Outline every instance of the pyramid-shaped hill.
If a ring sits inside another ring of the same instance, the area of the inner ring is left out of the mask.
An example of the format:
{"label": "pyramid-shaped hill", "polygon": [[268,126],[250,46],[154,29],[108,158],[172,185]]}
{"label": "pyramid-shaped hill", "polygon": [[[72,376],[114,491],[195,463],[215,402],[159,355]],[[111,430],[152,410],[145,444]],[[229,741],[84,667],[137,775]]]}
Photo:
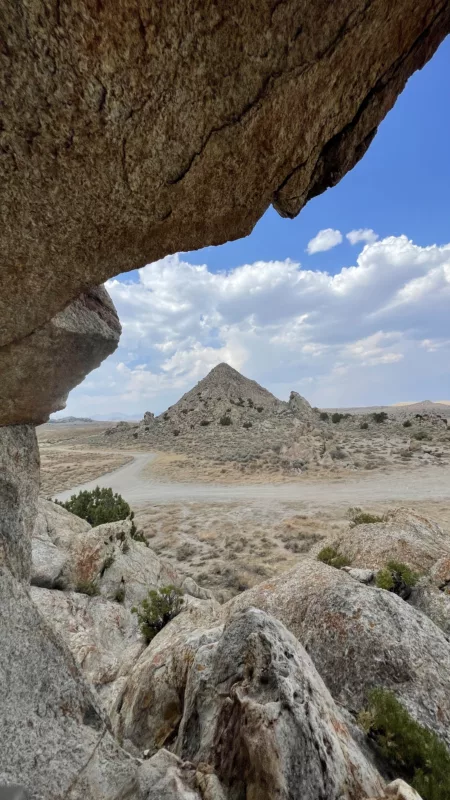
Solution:
{"label": "pyramid-shaped hill", "polygon": [[228,417],[233,421],[244,421],[251,418],[258,419],[274,413],[280,413],[284,410],[288,410],[288,404],[281,401],[255,381],[245,377],[226,363],[221,363],[214,368],[192,389],[182,396],[178,402],[157,418],[162,421],[171,421],[182,427],[189,426],[206,425]]}

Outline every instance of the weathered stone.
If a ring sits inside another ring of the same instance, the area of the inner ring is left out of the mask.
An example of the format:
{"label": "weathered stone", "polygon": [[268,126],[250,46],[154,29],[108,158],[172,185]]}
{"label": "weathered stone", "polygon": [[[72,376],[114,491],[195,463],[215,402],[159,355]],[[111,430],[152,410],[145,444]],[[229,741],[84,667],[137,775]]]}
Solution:
{"label": "weathered stone", "polygon": [[111,602],[102,597],[89,597],[81,593],[56,591],[35,587],[31,587],[31,597],[42,615],[64,640],[85,677],[96,690],[105,709],[109,712],[125,682],[127,676],[145,648],[145,643],[139,631],[136,617],[127,609],[118,603]]}
{"label": "weathered stone", "polygon": [[13,578],[7,570],[0,569],[0,683],[2,690],[0,729],[0,783],[15,783],[25,786],[33,800],[63,799],[75,800],[127,800],[139,797],[136,777],[137,763],[116,744],[109,732],[97,699],[80,675],[73,659],[62,640],[43,619],[29,597],[24,585]]}
{"label": "weathered stone", "polygon": [[422,800],[421,796],[410,786],[406,782],[401,779],[397,779],[388,785],[385,789],[383,793],[375,798],[371,798],[368,800]]}
{"label": "weathered stone", "polygon": [[205,5],[202,1],[139,5],[135,0],[112,4],[52,4],[45,0],[40,5],[7,3],[0,25],[1,52],[0,91],[2,110],[0,178],[2,289],[0,296],[0,345],[18,341],[41,327],[88,286],[177,250],[191,250],[248,234],[271,202],[285,216],[294,216],[310,198],[337,182],[364,154],[380,123],[413,71],[424,64],[450,29],[450,10],[447,0],[381,0],[375,5],[358,0],[345,4],[297,1]]}
{"label": "weathered stone", "polygon": [[199,645],[217,640],[216,627],[221,625],[221,608],[217,602],[189,599],[181,613],[162,629],[148,646],[131,672],[111,716],[114,731],[124,747],[139,755],[146,749],[152,754],[174,738],[183,712],[183,698],[189,669]]}
{"label": "weathered stone", "polygon": [[102,361],[116,349],[120,336],[121,328],[115,309],[109,296],[103,286],[87,291],[55,316],[47,323],[19,341],[0,349],[0,372],[2,379],[0,386],[0,426],[12,423],[31,422],[38,424],[46,421],[51,413],[65,407],[68,392],[83,380],[89,372],[99,366]]}
{"label": "weathered stone", "polygon": [[195,789],[196,778],[194,765],[183,762],[167,750],[162,749],[148,761],[143,764],[139,771],[139,779],[143,800],[181,800],[208,800]]}
{"label": "weathered stone", "polygon": [[363,584],[369,584],[373,581],[374,577],[374,571],[370,569],[366,569],[349,567],[344,567],[343,569],[349,576]]}
{"label": "weathered stone", "polygon": [[384,567],[389,560],[395,560],[404,563],[420,573],[427,573],[439,558],[445,556],[450,557],[450,534],[442,530],[437,523],[409,509],[399,508],[387,514],[384,522],[357,525],[342,534],[334,545],[339,553],[346,555],[350,561],[352,567],[359,567],[377,569]]}
{"label": "weathered stone", "polygon": [[39,486],[39,452],[34,427],[21,425],[0,428],[0,567],[7,566],[16,577],[29,579],[31,567],[31,537],[36,511]]}
{"label": "weathered stone", "polygon": [[303,420],[310,422],[316,421],[314,413],[312,408],[308,401],[298,393],[294,391],[291,391],[288,404],[290,409]]}
{"label": "weathered stone", "polygon": [[450,745],[450,644],[442,631],[431,620],[391,592],[364,586],[341,571],[316,561],[305,558],[292,570],[246,591],[225,605],[225,613],[233,614],[235,610],[255,606],[280,619],[305,647],[334,698],[352,712],[358,712],[366,706],[368,690],[376,686],[391,689],[415,719],[435,732]]}
{"label": "weathered stone", "polygon": [[180,583],[180,578],[172,567],[164,562],[145,544],[132,538],[130,520],[108,523],[93,528],[86,522],[51,501],[39,499],[39,513],[33,536],[33,568],[32,581],[35,585],[51,588],[59,588],[85,591],[87,585],[95,584],[101,594],[114,602],[119,592],[123,595],[123,603],[128,608],[141,601],[150,589],[173,583]]}
{"label": "weathered stone", "polygon": [[448,637],[450,637],[450,595],[445,592],[441,591],[436,587],[430,584],[425,583],[414,588],[408,601],[410,605],[418,609],[428,616],[437,626],[441,628]]}
{"label": "weathered stone", "polygon": [[296,640],[277,620],[254,608],[232,617],[215,643],[199,644],[190,670],[184,697],[184,710],[174,750],[180,757],[196,764],[207,763],[219,780],[226,800],[239,797],[315,800],[344,800],[379,793],[383,785],[381,778],[356,745],[341,715],[307,653]]}
{"label": "weathered stone", "polygon": [[143,419],[144,425],[148,425],[154,422],[155,418],[155,417],[154,413],[148,411],[144,413],[144,415]]}
{"label": "weathered stone", "polygon": [[450,590],[450,555],[445,555],[436,562],[431,570],[430,574],[436,585],[443,589],[448,587]]}

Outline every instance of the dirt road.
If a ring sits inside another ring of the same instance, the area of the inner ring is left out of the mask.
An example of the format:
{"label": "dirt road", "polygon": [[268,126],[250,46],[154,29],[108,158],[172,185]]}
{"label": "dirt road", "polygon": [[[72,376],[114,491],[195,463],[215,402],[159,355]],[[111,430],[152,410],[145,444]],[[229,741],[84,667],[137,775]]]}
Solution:
{"label": "dirt road", "polygon": [[434,467],[387,474],[373,472],[363,476],[349,476],[344,479],[296,482],[297,483],[231,485],[165,482],[157,482],[142,474],[144,469],[156,456],[150,453],[133,452],[134,460],[122,467],[90,482],[75,487],[54,496],[60,500],[66,500],[75,492],[85,489],[91,490],[96,486],[109,487],[118,492],[135,508],[150,503],[199,502],[257,502],[262,505],[277,502],[292,502],[324,507],[342,505],[349,506],[388,502],[450,500],[450,467]]}

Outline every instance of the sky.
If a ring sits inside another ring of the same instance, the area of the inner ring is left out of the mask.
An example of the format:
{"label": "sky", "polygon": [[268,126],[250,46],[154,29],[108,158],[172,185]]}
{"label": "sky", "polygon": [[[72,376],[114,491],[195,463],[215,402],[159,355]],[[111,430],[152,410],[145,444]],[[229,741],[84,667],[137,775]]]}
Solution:
{"label": "sky", "polygon": [[295,220],[282,219],[270,208],[245,239],[188,253],[179,253],[106,282],[124,328],[119,349],[70,394],[66,410],[56,416],[141,417],[146,409],[159,414],[223,360],[286,400],[293,389],[319,407],[389,404],[404,401],[450,399],[450,173],[449,138],[450,120],[450,36],[427,66],[413,75],[360,163],[336,186],[310,202]]}

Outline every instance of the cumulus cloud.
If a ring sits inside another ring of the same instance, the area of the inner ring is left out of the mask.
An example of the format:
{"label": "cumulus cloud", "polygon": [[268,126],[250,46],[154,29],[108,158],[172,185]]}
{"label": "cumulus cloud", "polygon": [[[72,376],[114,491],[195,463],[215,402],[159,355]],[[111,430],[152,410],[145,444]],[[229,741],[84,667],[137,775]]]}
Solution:
{"label": "cumulus cloud", "polygon": [[342,233],[338,230],[328,228],[319,231],[317,235],[308,242],[307,249],[309,255],[329,250],[341,243],[343,240]]}
{"label": "cumulus cloud", "polygon": [[353,230],[346,234],[347,240],[353,245],[362,242],[369,244],[374,243],[379,238],[377,234],[371,229],[357,229]]}
{"label": "cumulus cloud", "polygon": [[70,396],[69,413],[112,412],[141,413],[147,408],[158,413],[173,402],[222,360],[267,386],[279,396],[286,397],[292,388],[305,393],[313,404],[326,406],[367,404],[415,397],[420,379],[427,386],[419,395],[430,396],[435,381],[437,396],[446,394],[441,378],[449,363],[448,312],[450,300],[450,245],[420,247],[404,236],[387,238],[365,246],[353,266],[343,268],[334,275],[304,268],[290,259],[242,265],[226,272],[212,272],[207,265],[193,265],[181,254],[168,256],[139,270],[137,282],[124,277],[108,281],[107,287],[116,305],[124,329],[119,349]]}

